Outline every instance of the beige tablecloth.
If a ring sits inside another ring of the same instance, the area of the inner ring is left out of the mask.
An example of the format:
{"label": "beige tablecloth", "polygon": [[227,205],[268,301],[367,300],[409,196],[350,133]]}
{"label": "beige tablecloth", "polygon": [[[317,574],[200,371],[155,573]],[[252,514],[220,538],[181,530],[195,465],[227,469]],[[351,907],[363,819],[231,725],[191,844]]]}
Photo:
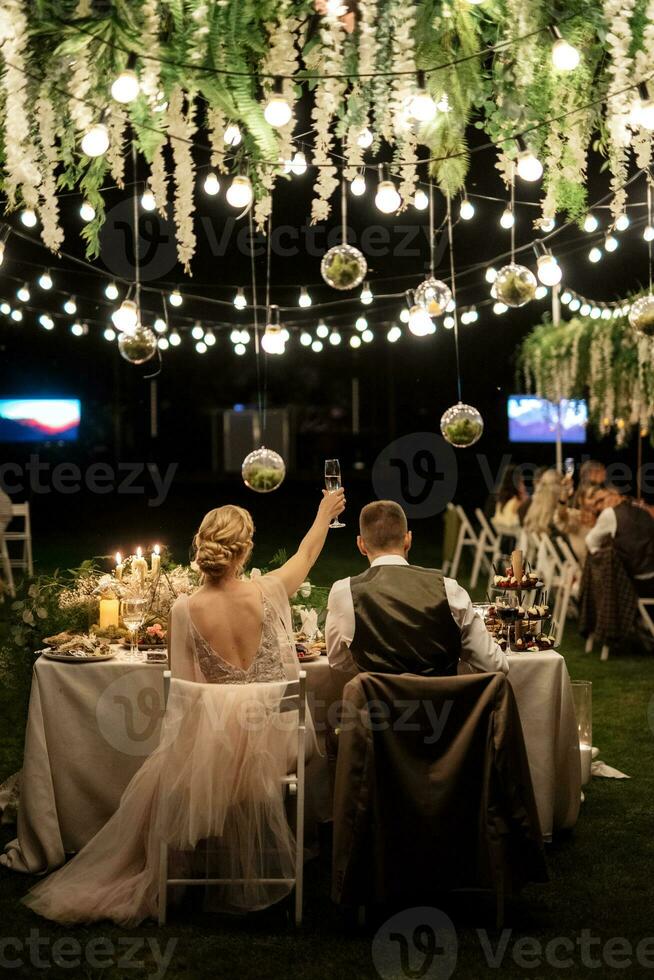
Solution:
{"label": "beige tablecloth", "polygon": [[[35,664],[28,718],[18,820],[18,838],[10,843],[0,861],[16,870],[35,873],[54,869],[64,863],[67,853],[79,850],[113,814],[129,781],[158,742],[163,706],[163,666],[134,664],[118,658],[101,663],[65,664],[41,658]],[[570,683],[563,658],[555,653],[512,655],[510,675],[521,717],[542,830],[547,837],[555,829],[573,826],[578,814],[580,795],[579,755]],[[307,665],[309,700],[321,747],[326,717],[338,699],[345,679],[330,670],[325,658]],[[313,823],[331,816],[331,789],[325,756],[314,755],[307,768],[307,821]]]}

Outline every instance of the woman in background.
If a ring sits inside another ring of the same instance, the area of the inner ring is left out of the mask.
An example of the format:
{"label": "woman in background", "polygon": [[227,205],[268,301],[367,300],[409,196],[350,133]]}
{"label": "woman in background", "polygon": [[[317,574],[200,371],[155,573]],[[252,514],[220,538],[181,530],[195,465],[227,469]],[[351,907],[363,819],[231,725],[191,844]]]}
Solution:
{"label": "woman in background", "polygon": [[519,467],[512,464],[505,469],[497,495],[493,523],[498,531],[516,529],[520,527],[519,510],[528,497],[524,481]]}
{"label": "woman in background", "polygon": [[561,476],[555,469],[549,468],[541,475],[536,485],[532,499],[524,520],[524,527],[526,531],[538,534],[551,532],[560,495],[561,485]]}

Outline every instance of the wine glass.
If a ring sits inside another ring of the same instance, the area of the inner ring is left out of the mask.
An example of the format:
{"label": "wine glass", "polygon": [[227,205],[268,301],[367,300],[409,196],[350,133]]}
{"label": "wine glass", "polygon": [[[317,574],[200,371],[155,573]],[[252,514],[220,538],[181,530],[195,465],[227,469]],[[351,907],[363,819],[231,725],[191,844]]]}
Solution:
{"label": "wine glass", "polygon": [[130,657],[133,659],[138,659],[138,649],[136,639],[138,630],[143,624],[148,603],[148,599],[143,597],[130,597],[122,599],[121,604],[121,613],[124,624],[130,632],[131,645],[130,650]]}
{"label": "wine glass", "polygon": [[[341,486],[341,473],[339,459],[327,459],[325,462],[325,487],[329,493],[335,493]],[[338,520],[338,518],[334,518],[330,524],[330,528],[336,528],[345,527],[346,525]]]}

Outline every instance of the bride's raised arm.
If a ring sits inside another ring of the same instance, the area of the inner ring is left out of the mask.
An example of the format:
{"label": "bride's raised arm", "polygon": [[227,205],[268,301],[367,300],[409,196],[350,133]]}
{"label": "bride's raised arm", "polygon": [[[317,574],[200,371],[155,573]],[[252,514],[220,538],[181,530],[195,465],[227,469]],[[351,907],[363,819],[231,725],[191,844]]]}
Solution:
{"label": "bride's raised arm", "polygon": [[344,492],[342,488],[332,493],[323,490],[323,498],[320,503],[316,517],[311,527],[301,542],[295,554],[282,566],[269,574],[281,579],[286,590],[288,596],[293,595],[305,580],[320,554],[324,545],[330,522],[345,510],[345,499]]}

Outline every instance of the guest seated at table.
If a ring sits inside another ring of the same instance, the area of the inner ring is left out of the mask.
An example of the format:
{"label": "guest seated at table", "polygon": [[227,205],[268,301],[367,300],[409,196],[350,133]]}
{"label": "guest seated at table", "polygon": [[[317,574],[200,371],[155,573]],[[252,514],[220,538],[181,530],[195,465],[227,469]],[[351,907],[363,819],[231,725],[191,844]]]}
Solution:
{"label": "guest seated at table", "polygon": [[333,668],[349,673],[361,671],[447,676],[456,674],[459,660],[467,661],[472,667],[483,672],[508,671],[508,659],[488,633],[480,616],[474,611],[469,595],[453,579],[445,578],[439,570],[409,565],[407,558],[412,541],[404,510],[394,501],[376,501],[365,506],[361,512],[357,547],[370,563],[370,568],[360,575],[336,581],[329,595],[326,634],[328,659]]}
{"label": "guest seated at table", "polygon": [[538,534],[551,532],[560,492],[561,478],[558,472],[554,468],[549,468],[542,473],[535,486],[534,493],[524,519],[524,527],[526,531]]}
{"label": "guest seated at table", "polygon": [[509,465],[505,470],[497,494],[493,523],[498,530],[516,528],[520,526],[519,510],[529,500],[525,484],[519,468],[514,465]]}
{"label": "guest seated at table", "polygon": [[586,536],[588,551],[593,554],[612,540],[616,551],[639,596],[646,598],[654,597],[654,520],[647,511],[640,507],[631,499],[622,494],[617,488],[609,486],[595,493],[594,502],[599,515],[595,525]]}
{"label": "guest seated at table", "polygon": [[[331,494],[324,492],[315,521],[296,552],[281,568],[257,578],[246,579],[241,576],[253,548],[254,525],[250,513],[239,507],[228,505],[210,511],[204,518],[194,539],[195,562],[202,575],[202,586],[190,597],[181,595],[173,605],[169,635],[171,670],[174,676],[193,681],[216,683],[240,683],[278,680],[289,674],[297,675],[297,659],[293,642],[288,597],[294,594],[307,576],[323,548],[331,520],[343,512],[345,504],[343,489]],[[287,627],[282,639],[276,625],[281,622]]]}

